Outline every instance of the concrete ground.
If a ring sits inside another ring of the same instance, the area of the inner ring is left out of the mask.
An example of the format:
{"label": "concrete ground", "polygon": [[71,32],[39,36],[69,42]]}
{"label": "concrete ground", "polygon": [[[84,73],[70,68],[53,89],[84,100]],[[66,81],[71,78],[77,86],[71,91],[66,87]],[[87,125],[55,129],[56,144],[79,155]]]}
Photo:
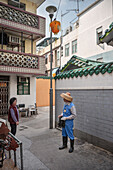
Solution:
{"label": "concrete ground", "polygon": [[[24,165],[24,170],[113,170],[113,155],[110,153],[106,151],[87,143],[75,138],[74,152],[72,153],[68,153],[69,146],[69,142],[68,144],[68,148],[64,150],[60,150],[58,149],[61,144],[62,135],[60,131],[54,128],[55,129],[49,129],[49,108],[47,107],[42,107],[38,108],[38,115],[33,115],[30,117],[24,118],[20,118],[20,124],[18,128],[17,135],[16,135],[23,143]],[[19,148],[17,151],[18,167],[20,167],[20,165]]]}
{"label": "concrete ground", "polygon": [[0,170],[18,170],[18,167],[14,167],[14,163],[12,159],[7,159],[9,158],[5,159],[3,163],[3,167],[0,167]]}

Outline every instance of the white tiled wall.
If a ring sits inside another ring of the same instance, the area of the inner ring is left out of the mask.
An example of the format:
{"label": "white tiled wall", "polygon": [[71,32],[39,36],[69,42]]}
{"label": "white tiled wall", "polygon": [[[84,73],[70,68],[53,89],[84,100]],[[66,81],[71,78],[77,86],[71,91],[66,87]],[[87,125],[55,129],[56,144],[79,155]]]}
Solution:
{"label": "white tiled wall", "polygon": [[60,79],[58,80],[57,78],[56,83],[56,89],[113,89],[113,71],[111,74],[105,73],[103,76],[101,73],[98,75],[93,74],[92,76],[89,75],[85,77],[85,76],[80,77],[76,78],[77,77],[72,78]]}
{"label": "white tiled wall", "polygon": [[[33,106],[36,102],[36,83],[35,79],[37,78],[33,77],[28,76],[31,78],[30,79],[30,95],[17,95],[17,76],[15,75],[11,75],[10,78],[10,95],[9,95],[10,97],[8,98],[15,97],[17,98],[17,104],[25,104],[26,109],[28,106],[33,104]],[[18,75],[21,76],[23,75]]]}

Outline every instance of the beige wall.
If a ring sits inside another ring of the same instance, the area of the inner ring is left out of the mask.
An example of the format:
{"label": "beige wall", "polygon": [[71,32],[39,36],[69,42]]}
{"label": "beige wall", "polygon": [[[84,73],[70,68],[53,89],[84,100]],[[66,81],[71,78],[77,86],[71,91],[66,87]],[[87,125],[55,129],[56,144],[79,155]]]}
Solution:
{"label": "beige wall", "polygon": [[[55,49],[57,51],[59,51],[59,56],[60,54],[60,45],[61,41],[60,43],[60,37],[59,39],[53,42],[52,45],[53,56],[53,60],[52,67],[53,69],[60,66],[60,57],[59,60],[57,62],[57,67],[55,64],[55,58],[57,57],[55,53]],[[47,62],[48,63],[44,65],[46,65],[46,70],[48,71],[48,75],[49,77],[50,63],[49,57],[50,55],[50,45],[46,47],[40,51],[37,52],[37,55],[43,55],[47,54],[47,59],[48,57]]]}
{"label": "beige wall", "polygon": [[21,2],[25,4],[26,4],[26,11],[28,11],[32,13],[36,14],[37,5],[33,3],[26,0],[20,0],[20,2]]}
{"label": "beige wall", "polygon": [[[25,40],[25,53],[31,53],[31,41],[29,40]],[[36,42],[34,40],[33,45],[33,54],[36,54]],[[3,45],[3,49],[6,50],[7,50],[7,46],[5,45]],[[0,43],[0,48],[1,50],[2,46]]]}
{"label": "beige wall", "polygon": [[7,4],[7,0],[0,0],[0,2],[2,2],[6,4]]}
{"label": "beige wall", "polygon": [[[41,50],[42,51],[37,52],[38,55],[44,55],[45,53],[49,53],[50,51],[50,45],[48,45],[48,46]],[[56,48],[60,46],[60,37],[59,39],[53,42],[52,45],[52,46],[53,51],[55,47]]]}
{"label": "beige wall", "polygon": [[[25,40],[25,53],[31,53],[31,40]],[[33,54],[36,54],[36,42],[34,40],[33,45]]]}
{"label": "beige wall", "polygon": [[[6,50],[7,50],[7,46],[5,45],[3,45],[3,49]],[[0,49],[2,49],[2,45],[0,43]]]}
{"label": "beige wall", "polygon": [[[36,14],[37,5],[35,3],[27,1],[28,0],[21,0],[19,1],[25,4],[26,4],[26,11]],[[2,2],[6,4],[8,4],[8,1],[6,0],[0,0],[0,2]]]}
{"label": "beige wall", "polygon": [[[36,79],[36,104],[38,107],[41,106],[49,106],[49,105],[50,101],[49,103],[50,98],[49,95],[50,83],[50,79]],[[51,81],[53,82],[53,105],[55,105],[55,80]]]}

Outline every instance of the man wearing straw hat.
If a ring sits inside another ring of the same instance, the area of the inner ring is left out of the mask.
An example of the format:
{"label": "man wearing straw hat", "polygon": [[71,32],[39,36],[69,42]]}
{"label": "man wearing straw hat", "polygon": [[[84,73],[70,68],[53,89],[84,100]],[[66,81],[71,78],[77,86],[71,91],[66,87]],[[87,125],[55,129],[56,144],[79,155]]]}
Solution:
{"label": "man wearing straw hat", "polygon": [[72,153],[74,149],[74,143],[73,128],[73,121],[76,115],[76,110],[74,104],[72,102],[73,98],[71,96],[69,92],[65,93],[63,93],[60,95],[63,99],[65,104],[64,105],[63,112],[62,114],[58,116],[58,118],[63,117],[60,119],[65,121],[65,127],[62,128],[62,129],[63,145],[60,147],[58,148],[61,150],[67,148],[67,139],[69,136],[70,140],[70,146],[69,153]]}

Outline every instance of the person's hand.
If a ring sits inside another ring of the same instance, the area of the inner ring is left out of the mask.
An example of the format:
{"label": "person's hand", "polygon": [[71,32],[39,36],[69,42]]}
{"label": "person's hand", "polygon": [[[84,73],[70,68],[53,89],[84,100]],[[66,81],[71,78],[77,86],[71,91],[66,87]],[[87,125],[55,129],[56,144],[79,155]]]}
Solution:
{"label": "person's hand", "polygon": [[58,118],[62,117],[62,115],[59,115]]}
{"label": "person's hand", "polygon": [[65,121],[67,118],[68,117],[63,117],[60,119]]}
{"label": "person's hand", "polygon": [[19,122],[17,120],[16,125],[19,125]]}

